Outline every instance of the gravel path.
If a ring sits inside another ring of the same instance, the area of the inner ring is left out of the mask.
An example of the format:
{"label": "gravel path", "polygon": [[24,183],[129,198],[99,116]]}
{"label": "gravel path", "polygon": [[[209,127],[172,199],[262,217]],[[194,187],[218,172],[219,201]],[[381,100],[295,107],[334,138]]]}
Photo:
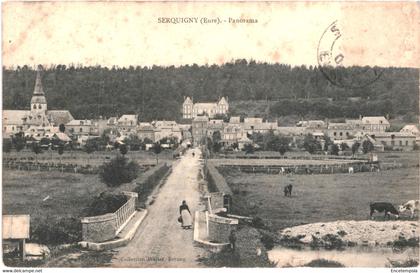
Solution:
{"label": "gravel path", "polygon": [[[200,267],[197,259],[205,254],[205,250],[193,244],[193,230],[186,230],[182,229],[177,221],[179,214],[179,206],[183,200],[186,200],[193,216],[195,211],[199,209],[199,193],[197,177],[201,167],[199,161],[200,151],[197,149],[189,150],[179,161],[174,163],[172,172],[163,186],[160,190],[154,203],[148,208],[149,214],[141,225],[134,238],[127,246],[117,249],[118,253],[115,254],[111,266],[116,267]],[[191,156],[193,151],[196,157]]]}

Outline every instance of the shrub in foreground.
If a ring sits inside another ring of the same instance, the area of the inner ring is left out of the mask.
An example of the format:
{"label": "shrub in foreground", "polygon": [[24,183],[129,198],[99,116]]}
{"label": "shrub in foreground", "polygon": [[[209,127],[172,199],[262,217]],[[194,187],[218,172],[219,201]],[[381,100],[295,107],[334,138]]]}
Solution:
{"label": "shrub in foreground", "polygon": [[113,213],[119,209],[123,205],[127,202],[127,197],[122,194],[116,194],[108,192],[103,192],[94,198],[88,206],[88,207],[84,209],[84,216],[95,216],[102,215],[108,213]]}
{"label": "shrub in foreground", "polygon": [[338,262],[330,260],[324,259],[315,259],[303,266],[308,267],[344,267],[344,265]]}
{"label": "shrub in foreground", "polygon": [[389,261],[389,266],[387,267],[416,267],[420,264],[419,263],[417,260],[409,258],[409,259],[402,261],[392,261],[388,259]]}
{"label": "shrub in foreground", "polygon": [[100,172],[100,176],[103,183],[110,187],[115,187],[125,183],[129,183],[134,180],[138,176],[139,166],[136,162],[130,161],[126,158],[121,156],[117,156],[117,157],[113,159],[109,162],[101,166]]}
{"label": "shrub in foreground", "polygon": [[74,243],[80,241],[82,238],[82,229],[80,219],[73,217],[69,217],[67,218],[48,218],[44,221],[38,225],[34,227],[32,231],[31,238],[36,242],[43,244],[55,245],[69,243]]}

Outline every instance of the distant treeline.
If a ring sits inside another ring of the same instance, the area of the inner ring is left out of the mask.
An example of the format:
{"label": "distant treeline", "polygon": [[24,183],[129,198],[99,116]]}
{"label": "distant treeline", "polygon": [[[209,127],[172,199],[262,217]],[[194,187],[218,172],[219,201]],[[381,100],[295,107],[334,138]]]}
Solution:
{"label": "distant treeline", "polygon": [[[109,68],[99,66],[91,67],[58,65],[46,68],[42,74],[44,90],[46,94],[49,109],[68,109],[77,118],[95,118],[99,116],[109,117],[128,113],[139,114],[142,120],[161,119],[181,119],[181,107],[184,96],[192,96],[195,101],[215,101],[221,96],[228,96],[230,101],[250,101],[255,100],[278,101],[270,107],[269,117],[273,118],[283,115],[300,115],[315,114],[330,118],[366,115],[415,116],[418,112],[419,95],[418,90],[418,69],[406,68],[383,68],[380,77],[372,83],[365,86],[356,88],[352,86],[342,87],[327,79],[318,67],[306,66],[293,67],[285,64],[277,64],[257,63],[253,61],[239,60],[223,65],[199,66],[195,64],[178,67],[162,67],[158,66],[148,67]],[[28,109],[35,81],[35,68],[24,66],[12,68],[3,68],[3,109]],[[349,67],[341,70],[356,87],[363,84],[366,67]],[[348,97],[361,97],[360,101],[349,101]]]}

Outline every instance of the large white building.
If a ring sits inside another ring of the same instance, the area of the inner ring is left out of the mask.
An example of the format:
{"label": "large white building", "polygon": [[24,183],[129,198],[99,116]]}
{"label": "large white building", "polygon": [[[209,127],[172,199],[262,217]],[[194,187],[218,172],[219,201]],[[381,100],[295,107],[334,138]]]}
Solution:
{"label": "large white building", "polygon": [[3,127],[2,129],[3,137],[7,138],[17,133],[22,132],[29,136],[36,138],[44,137],[45,133],[56,131],[52,127],[57,127],[61,124],[66,124],[74,119],[70,112],[67,110],[48,110],[47,102],[43,88],[40,73],[42,67],[38,67],[35,84],[33,95],[30,104],[30,110],[3,110]]}
{"label": "large white building", "polygon": [[194,103],[190,97],[186,97],[183,104],[182,109],[183,119],[192,119],[196,117],[205,115],[211,118],[218,114],[227,114],[229,109],[228,100],[224,97],[220,98],[218,102],[206,103]]}

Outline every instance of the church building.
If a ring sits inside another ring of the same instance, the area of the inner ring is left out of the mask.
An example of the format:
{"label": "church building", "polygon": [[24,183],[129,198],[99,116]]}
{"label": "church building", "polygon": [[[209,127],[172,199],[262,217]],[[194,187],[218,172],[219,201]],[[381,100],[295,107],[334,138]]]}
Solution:
{"label": "church building", "polygon": [[35,138],[39,138],[44,136],[48,133],[54,133],[54,131],[58,131],[58,126],[61,124],[65,124],[74,119],[70,112],[67,110],[48,110],[47,102],[43,88],[41,78],[41,66],[38,66],[34,90],[30,105],[30,110],[3,110],[3,129],[2,127],[3,138],[8,138],[17,133],[24,132],[26,136],[31,136]]}

